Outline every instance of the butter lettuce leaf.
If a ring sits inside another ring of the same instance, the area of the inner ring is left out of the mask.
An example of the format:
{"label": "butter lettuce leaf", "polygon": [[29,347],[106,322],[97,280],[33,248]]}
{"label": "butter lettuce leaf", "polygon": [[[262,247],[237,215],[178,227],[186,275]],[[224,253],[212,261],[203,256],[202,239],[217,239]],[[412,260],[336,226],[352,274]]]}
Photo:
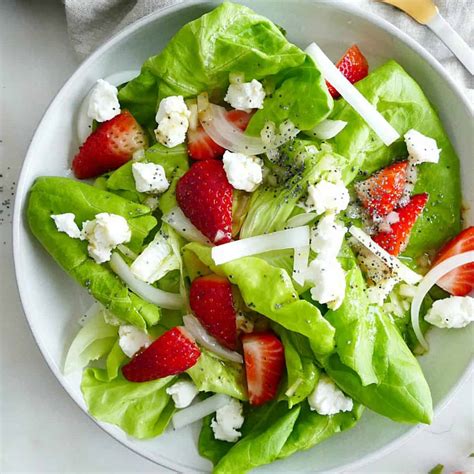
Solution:
{"label": "butter lettuce leaf", "polygon": [[[419,86],[400,65],[393,61],[389,61],[369,74],[366,78],[356,84],[361,93],[373,104],[402,136],[412,128],[436,140],[441,151],[439,164],[425,163],[418,166],[418,178],[414,191],[416,193],[429,192],[429,200],[423,214],[419,217],[411,234],[409,244],[403,255],[412,258],[415,266],[415,260],[423,254],[436,249],[459,232],[461,228],[461,192],[459,160],[435,110]],[[401,140],[390,147],[386,147],[354,109],[342,99],[336,102],[330,118],[347,121],[347,126],[334,138],[329,141],[336,152],[347,158],[355,173],[359,171],[363,174],[371,173],[389,164],[396,158],[407,155],[405,143]]]}
{"label": "butter lettuce leaf", "polygon": [[127,245],[134,251],[139,252],[147,235],[156,225],[156,219],[150,215],[149,208],[86,184],[65,178],[53,177],[43,177],[37,179],[30,191],[27,209],[27,218],[31,231],[60,266],[92,295],[118,318],[143,329],[158,322],[161,310],[156,306],[147,302],[132,292],[127,287],[106,264],[98,264],[88,255],[87,242],[71,238],[57,229],[51,215],[72,212],[76,215],[76,223],[80,226],[84,221],[94,219],[96,214],[103,212],[118,214],[127,219],[132,234],[131,241]]}
{"label": "butter lettuce leaf", "polygon": [[250,126],[256,133],[268,119],[278,122],[290,117],[296,125],[310,128],[327,116],[332,107],[332,100],[326,89],[320,72],[303,51],[288,41],[278,27],[269,20],[242,5],[225,2],[214,10],[187,24],[172,38],[161,53],[148,59],[143,65],[139,76],[131,81],[119,91],[119,99],[122,106],[130,110],[140,123],[146,126],[154,125],[156,111],[160,100],[171,95],[181,95],[186,98],[195,96],[204,91],[212,92],[211,96],[216,99],[222,98],[229,83],[229,72],[245,73],[245,81],[270,77],[274,91],[272,96],[267,98],[263,109],[257,112],[252,120],[257,126]]}
{"label": "butter lettuce leaf", "polygon": [[[330,353],[334,347],[334,329],[315,306],[304,300],[300,300],[289,276],[283,269],[274,267],[258,257],[248,257],[235,260],[219,266],[215,266],[212,259],[210,248],[196,243],[190,243],[183,248],[183,252],[192,252],[208,267],[217,273],[227,276],[230,282],[238,287],[245,303],[248,307],[291,331],[304,335],[310,340],[312,350],[316,353],[322,355]],[[265,288],[270,288],[272,291],[261,291]]]}
{"label": "butter lettuce leaf", "polygon": [[111,423],[120,427],[128,434],[139,439],[151,438],[162,434],[169,422],[175,410],[173,402],[165,389],[177,378],[172,376],[142,383],[136,383],[126,380],[120,373],[111,381],[106,370],[89,368],[84,371],[81,385],[81,389],[90,414],[100,421]]}

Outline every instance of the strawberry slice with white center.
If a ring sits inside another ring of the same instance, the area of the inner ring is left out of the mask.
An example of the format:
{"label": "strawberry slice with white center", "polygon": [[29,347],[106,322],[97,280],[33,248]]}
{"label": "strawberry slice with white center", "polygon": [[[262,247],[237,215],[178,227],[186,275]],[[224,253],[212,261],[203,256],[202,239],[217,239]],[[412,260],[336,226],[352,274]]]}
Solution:
{"label": "strawberry slice with white center", "polygon": [[237,334],[236,311],[235,311],[231,284],[226,278],[213,274],[194,279],[191,285],[190,292],[190,304],[192,311],[209,333],[213,336],[222,344],[231,350],[235,350],[237,346]]}
{"label": "strawberry slice with white center", "polygon": [[134,152],[147,147],[147,138],[142,128],[131,114],[126,109],[123,112],[111,119],[98,125],[97,129],[90,134],[74,158],[72,164],[72,168],[76,177],[80,179],[94,178],[106,172],[117,169],[132,158]]}
{"label": "strawberry slice with white center", "polygon": [[[466,296],[474,290],[474,263],[468,263],[453,270],[440,279],[437,283],[437,285],[452,295],[457,296]],[[474,225],[464,230],[453,239],[444,245],[438,253],[433,263],[434,266],[447,259],[455,255],[474,250]]]}
{"label": "strawberry slice with white center", "polygon": [[[195,160],[205,160],[216,159],[221,158],[225,150],[219,145],[212,140],[200,124],[195,130],[188,130],[187,139],[188,153],[191,158]],[[231,110],[226,113],[227,119],[237,127],[243,131],[245,130],[253,114],[238,110]]]}
{"label": "strawberry slice with white center", "polygon": [[[369,68],[367,60],[360,50],[357,45],[353,45],[345,52],[343,56],[336,65],[339,70],[352,84],[364,78],[368,75],[368,70]],[[341,95],[336,91],[332,85],[326,82],[329,92],[334,99],[338,98]]]}
{"label": "strawberry slice with white center", "polygon": [[428,200],[428,194],[424,193],[412,197],[407,205],[396,210],[399,216],[399,221],[390,225],[390,231],[386,232],[380,232],[372,238],[373,240],[389,253],[392,255],[396,256],[405,249],[408,242],[411,231],[417,219],[422,212]]}
{"label": "strawberry slice with white center", "polygon": [[371,216],[377,216],[381,217],[385,216],[394,210],[401,198],[406,184],[407,178],[408,161],[401,161],[393,164],[375,173],[367,179],[356,184],[355,187],[358,197]]}
{"label": "strawberry slice with white center", "polygon": [[179,180],[176,189],[176,199],[183,212],[199,230],[215,244],[228,243],[232,238],[232,205],[233,189],[228,180],[221,160],[205,160],[194,163],[188,171]]}
{"label": "strawberry slice with white center", "polygon": [[201,352],[195,342],[183,327],[174,327],[164,333],[147,348],[134,356],[130,362],[122,367],[122,372],[125,378],[132,382],[144,382],[173,375],[180,374],[195,365],[200,356]]}
{"label": "strawberry slice with white center", "polygon": [[245,334],[242,338],[249,401],[251,405],[261,405],[275,398],[283,373],[285,365],[283,344],[272,331],[265,332]]}

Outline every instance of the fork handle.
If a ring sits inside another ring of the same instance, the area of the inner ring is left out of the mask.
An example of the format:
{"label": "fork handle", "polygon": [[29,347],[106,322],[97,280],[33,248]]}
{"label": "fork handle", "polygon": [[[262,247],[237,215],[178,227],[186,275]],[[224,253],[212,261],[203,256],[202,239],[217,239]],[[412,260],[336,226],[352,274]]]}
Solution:
{"label": "fork handle", "polygon": [[474,56],[473,52],[469,46],[439,13],[439,12],[426,24],[445,44],[461,62],[472,75],[474,74]]}

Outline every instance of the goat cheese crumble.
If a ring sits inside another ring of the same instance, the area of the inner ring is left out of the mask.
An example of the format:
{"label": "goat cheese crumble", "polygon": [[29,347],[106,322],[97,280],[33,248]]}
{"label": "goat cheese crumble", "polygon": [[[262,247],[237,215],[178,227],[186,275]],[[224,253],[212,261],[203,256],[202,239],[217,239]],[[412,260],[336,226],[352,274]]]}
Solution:
{"label": "goat cheese crumble", "polygon": [[262,109],[265,96],[265,92],[261,83],[254,79],[250,82],[239,82],[230,84],[224,99],[227,102],[235,109],[249,112],[253,109]]}
{"label": "goat cheese crumble", "polygon": [[428,137],[413,129],[410,129],[404,136],[405,142],[406,144],[410,162],[414,164],[429,163],[438,163],[441,150],[437,148],[437,142],[432,138]]}
{"label": "goat cheese crumble", "polygon": [[248,156],[244,154],[225,151],[223,158],[223,164],[226,175],[229,182],[235,189],[243,190],[249,192],[254,192],[263,180],[263,162],[260,158],[253,156]]}
{"label": "goat cheese crumble", "polygon": [[451,296],[451,297],[435,301],[429,311],[425,316],[425,320],[431,324],[440,328],[462,328],[474,321],[474,298],[467,296],[462,297],[458,296]]}
{"label": "goat cheese crumble", "polygon": [[60,232],[66,233],[69,237],[74,238],[78,238],[84,241],[84,238],[81,231],[75,222],[75,214],[71,213],[62,213],[64,214],[52,215],[50,217],[54,220],[57,230]]}
{"label": "goat cheese crumble", "polygon": [[185,380],[183,380],[175,383],[171,386],[166,389],[166,393],[171,396],[176,408],[185,408],[189,406],[199,392],[199,391],[193,382]]}
{"label": "goat cheese crumble", "polygon": [[118,90],[115,86],[100,78],[97,82],[90,95],[87,113],[88,117],[99,122],[103,122],[111,119],[121,112],[120,104],[118,100]]}
{"label": "goat cheese crumble", "polygon": [[216,439],[229,442],[234,442],[238,440],[241,434],[238,430],[242,427],[244,420],[242,413],[242,405],[237,399],[232,399],[230,403],[221,408],[216,411],[216,417],[211,422],[211,427],[214,433],[215,440]]}
{"label": "goat cheese crumble", "polygon": [[182,96],[170,96],[161,101],[155,118],[158,125],[155,131],[156,139],[163,145],[170,148],[174,147],[184,142],[189,125],[189,119],[191,114],[186,105]]}
{"label": "goat cheese crumble", "polygon": [[119,327],[118,335],[119,333],[119,345],[122,350],[129,358],[133,357],[141,348],[147,348],[151,344],[152,340],[150,336],[132,325],[123,325]]}
{"label": "goat cheese crumble", "polygon": [[163,166],[153,163],[146,163],[138,162],[132,164],[132,173],[134,178],[137,191],[144,193],[163,193],[168,189],[170,185],[167,179]]}
{"label": "goat cheese crumble", "polygon": [[338,181],[335,183],[325,180],[321,180],[315,185],[308,186],[308,197],[306,203],[306,205],[309,211],[314,211],[319,215],[327,211],[338,213],[346,209],[350,200],[349,193],[346,187],[342,181]]}
{"label": "goat cheese crumble", "polygon": [[338,254],[342,245],[343,239],[347,229],[346,227],[336,221],[335,215],[331,213],[323,217],[318,223],[316,227],[311,230],[311,249],[318,254],[318,258],[328,259],[337,257]]}
{"label": "goat cheese crumble", "polygon": [[308,396],[308,402],[311,410],[315,411],[321,415],[333,415],[342,412],[347,412],[353,410],[353,400],[345,395],[332,381],[328,376],[322,374],[314,391]]}

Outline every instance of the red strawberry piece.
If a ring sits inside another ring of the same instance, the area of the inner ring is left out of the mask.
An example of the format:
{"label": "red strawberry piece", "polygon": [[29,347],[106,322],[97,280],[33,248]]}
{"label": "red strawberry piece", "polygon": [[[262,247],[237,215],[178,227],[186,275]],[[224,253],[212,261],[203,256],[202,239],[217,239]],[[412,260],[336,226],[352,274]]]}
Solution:
{"label": "red strawberry piece", "polygon": [[372,216],[377,216],[382,217],[393,211],[402,196],[406,184],[407,178],[408,161],[401,161],[393,164],[377,172],[364,181],[357,183],[355,187],[357,194],[363,205]]}
{"label": "red strawberry piece", "polygon": [[184,213],[199,230],[213,242],[217,244],[225,243],[231,241],[232,227],[232,204],[233,190],[227,179],[222,162],[217,160],[205,160],[194,163],[187,173],[179,179],[176,189],[176,197],[179,205]]}
{"label": "red strawberry piece", "polygon": [[[437,285],[452,295],[459,296],[463,296],[467,295],[474,290],[474,263],[468,263],[453,270],[447,274],[437,282]],[[437,255],[434,261],[433,266],[438,264],[448,258],[458,254],[474,250],[474,225],[464,230],[453,239],[443,246]]]}
{"label": "red strawberry piece", "polygon": [[[342,73],[352,84],[364,78],[368,75],[368,70],[369,68],[367,60],[360,50],[357,45],[354,45],[349,48],[338,62],[336,66]],[[326,82],[329,92],[334,99],[338,98],[340,95],[332,85]]]}
{"label": "red strawberry piece", "polygon": [[[203,160],[216,159],[221,157],[226,150],[212,140],[200,124],[195,130],[188,130],[187,140],[188,146],[188,153],[191,158],[195,160]],[[229,110],[226,114],[228,120],[241,130],[245,130],[252,115],[252,114],[237,110]]]}
{"label": "red strawberry piece", "polygon": [[72,164],[72,168],[76,177],[80,179],[92,178],[100,175],[104,173],[118,168],[131,159],[134,152],[147,146],[147,138],[141,127],[132,115],[126,110],[109,120],[100,124],[95,131],[90,134],[74,158]]}
{"label": "red strawberry piece", "polygon": [[201,353],[198,347],[194,341],[183,327],[174,327],[163,334],[150,345],[149,347],[135,355],[129,363],[123,366],[122,371],[125,378],[132,382],[144,382],[181,373],[195,365]]}
{"label": "red strawberry piece", "polygon": [[397,256],[400,252],[404,250],[408,242],[411,231],[418,217],[423,210],[428,200],[428,194],[425,193],[413,196],[407,205],[398,209],[399,221],[392,224],[389,232],[380,232],[372,238],[372,239],[393,256]]}
{"label": "red strawberry piece", "polygon": [[231,284],[226,278],[214,274],[197,278],[192,282],[190,290],[190,304],[192,311],[209,333],[213,336],[222,344],[231,350],[235,350],[237,346],[237,336],[236,313],[233,300]]}
{"label": "red strawberry piece", "polygon": [[271,400],[276,396],[283,372],[285,366],[283,345],[273,332],[270,331],[266,332],[245,334],[242,338],[248,393],[250,405],[261,405]]}

